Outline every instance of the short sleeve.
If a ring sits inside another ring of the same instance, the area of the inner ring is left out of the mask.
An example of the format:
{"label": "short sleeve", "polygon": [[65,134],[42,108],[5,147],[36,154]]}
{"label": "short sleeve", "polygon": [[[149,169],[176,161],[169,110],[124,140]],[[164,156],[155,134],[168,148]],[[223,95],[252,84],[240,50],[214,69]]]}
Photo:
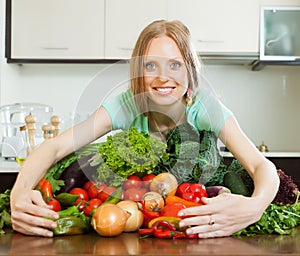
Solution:
{"label": "short sleeve", "polygon": [[206,91],[201,91],[194,103],[190,106],[187,107],[187,118],[188,122],[192,125],[198,130],[210,130],[214,132],[218,136],[221,129],[227,119],[232,116],[232,112],[209,90],[204,90]]}
{"label": "short sleeve", "polygon": [[107,110],[110,117],[112,121],[113,130],[120,129],[125,130],[129,130],[133,126],[137,127],[139,131],[140,130],[144,130],[148,133],[147,119],[145,116],[141,115],[136,105],[132,91],[129,89],[115,97],[108,100],[101,105]]}

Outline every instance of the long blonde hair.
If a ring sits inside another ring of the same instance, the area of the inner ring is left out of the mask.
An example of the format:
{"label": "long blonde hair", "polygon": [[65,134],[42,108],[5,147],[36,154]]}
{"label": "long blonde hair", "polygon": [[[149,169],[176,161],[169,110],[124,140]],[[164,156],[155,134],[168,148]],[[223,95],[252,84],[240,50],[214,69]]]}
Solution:
{"label": "long blonde hair", "polygon": [[177,20],[173,21],[159,20],[151,23],[143,29],[138,38],[133,51],[130,62],[130,85],[134,95],[138,107],[141,113],[147,113],[148,109],[147,98],[145,92],[146,90],[143,78],[144,60],[144,56],[145,56],[152,39],[162,35],[166,35],[175,41],[180,51],[186,66],[188,73],[189,88],[194,92],[198,86],[200,74],[200,62],[191,42],[190,30],[181,22]]}

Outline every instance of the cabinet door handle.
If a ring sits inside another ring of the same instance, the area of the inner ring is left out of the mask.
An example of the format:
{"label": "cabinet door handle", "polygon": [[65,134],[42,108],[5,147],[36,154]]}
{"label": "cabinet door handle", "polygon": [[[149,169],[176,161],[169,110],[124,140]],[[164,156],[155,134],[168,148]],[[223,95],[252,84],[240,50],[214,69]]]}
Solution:
{"label": "cabinet door handle", "polygon": [[213,40],[208,40],[198,39],[197,41],[201,43],[222,43],[226,42],[223,40],[219,40],[215,39],[217,40],[211,39]]}
{"label": "cabinet door handle", "polygon": [[69,48],[67,47],[41,47],[45,50],[69,50]]}

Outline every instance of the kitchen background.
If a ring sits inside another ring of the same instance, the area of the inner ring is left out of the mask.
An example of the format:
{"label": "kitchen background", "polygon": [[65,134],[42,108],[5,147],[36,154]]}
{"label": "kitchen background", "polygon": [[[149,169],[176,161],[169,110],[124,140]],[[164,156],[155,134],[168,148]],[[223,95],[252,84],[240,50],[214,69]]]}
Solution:
{"label": "kitchen background", "polygon": [[[239,64],[214,64],[208,63],[205,67],[204,76],[220,98],[235,114],[242,128],[255,144],[259,145],[263,141],[268,147],[270,151],[300,151],[300,117],[299,113],[300,107],[300,66],[267,66],[259,71],[252,71],[251,66]],[[74,114],[80,114],[81,119],[98,106],[103,99],[115,93],[114,88],[124,87],[127,76],[127,64],[27,64],[23,65],[13,64],[7,64],[4,54],[5,48],[4,44],[5,26],[5,1],[0,1],[0,33],[1,37],[0,46],[0,105],[10,104],[18,102],[32,102],[48,104],[54,107],[56,114],[62,117],[65,127],[69,126],[73,119],[78,117]],[[83,106],[81,100],[89,95],[93,98],[91,102]],[[95,83],[95,79],[100,77],[99,84]]]}

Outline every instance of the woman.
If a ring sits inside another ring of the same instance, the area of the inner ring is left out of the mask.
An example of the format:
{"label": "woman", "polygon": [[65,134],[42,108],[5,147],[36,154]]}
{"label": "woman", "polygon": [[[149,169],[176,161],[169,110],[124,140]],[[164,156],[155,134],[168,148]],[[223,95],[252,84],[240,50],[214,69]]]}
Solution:
{"label": "woman", "polygon": [[200,66],[196,53],[191,47],[189,30],[179,21],[170,22],[162,20],[151,23],[141,33],[134,49],[130,63],[131,88],[117,97],[105,103],[88,119],[58,136],[45,142],[34,152],[30,155],[22,167],[11,194],[12,223],[15,230],[30,235],[53,236],[49,228],[55,228],[55,222],[43,217],[58,218],[58,214],[48,209],[39,192],[33,189],[49,167],[65,156],[112,130],[117,129],[128,129],[133,125],[163,140],[169,130],[179,124],[187,121],[197,129],[209,129],[215,132],[227,147],[246,169],[254,180],[255,189],[251,197],[247,197],[231,194],[223,194],[214,198],[203,198],[203,206],[181,210],[179,214],[186,217],[179,225],[184,226],[189,226],[188,233],[198,233],[199,238],[228,236],[259,220],[263,212],[275,196],[279,185],[279,180],[274,165],[263,157],[241,130],[232,113],[208,93],[200,91],[196,93],[199,83]]}

